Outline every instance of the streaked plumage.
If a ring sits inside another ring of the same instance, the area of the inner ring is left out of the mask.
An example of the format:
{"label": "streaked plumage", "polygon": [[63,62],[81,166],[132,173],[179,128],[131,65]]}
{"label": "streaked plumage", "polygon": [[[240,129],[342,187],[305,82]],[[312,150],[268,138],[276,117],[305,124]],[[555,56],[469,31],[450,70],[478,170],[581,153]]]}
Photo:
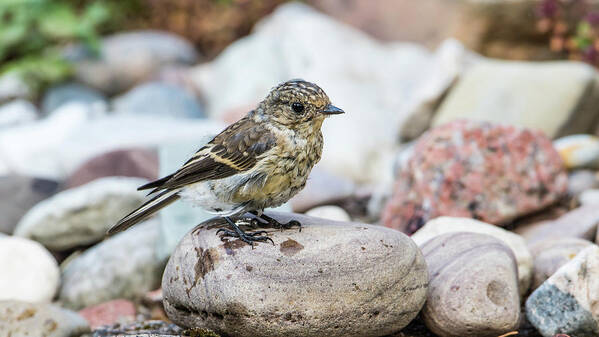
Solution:
{"label": "streaked plumage", "polygon": [[280,206],[302,189],[312,168],[321,158],[323,139],[320,129],[325,118],[331,114],[344,112],[331,105],[329,98],[317,85],[301,80],[292,80],[276,86],[259,105],[242,119],[228,127],[198,151],[175,173],[140,187],[140,190],[152,189],[150,194],[154,197],[118,222],[108,233],[112,234],[121,231],[148,217],[165,206],[180,198],[221,216],[231,216],[253,211],[261,213],[264,208]]}

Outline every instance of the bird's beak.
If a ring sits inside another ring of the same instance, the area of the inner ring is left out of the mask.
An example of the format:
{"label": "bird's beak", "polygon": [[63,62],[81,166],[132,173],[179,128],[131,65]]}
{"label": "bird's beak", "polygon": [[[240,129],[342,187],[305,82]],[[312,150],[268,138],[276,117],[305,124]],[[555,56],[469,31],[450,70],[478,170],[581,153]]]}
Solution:
{"label": "bird's beak", "polygon": [[343,110],[331,104],[328,104],[322,112],[322,113],[326,115],[343,114],[344,112]]}

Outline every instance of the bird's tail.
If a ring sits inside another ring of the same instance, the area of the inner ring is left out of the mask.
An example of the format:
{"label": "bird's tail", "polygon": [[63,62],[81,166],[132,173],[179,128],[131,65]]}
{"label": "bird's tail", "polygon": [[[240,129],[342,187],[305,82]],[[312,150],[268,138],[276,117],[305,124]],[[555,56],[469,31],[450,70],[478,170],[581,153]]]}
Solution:
{"label": "bird's tail", "polygon": [[112,235],[125,230],[132,226],[149,217],[164,207],[179,199],[178,190],[166,190],[158,194],[135,210],[130,213],[117,222],[115,225],[108,230],[107,234]]}

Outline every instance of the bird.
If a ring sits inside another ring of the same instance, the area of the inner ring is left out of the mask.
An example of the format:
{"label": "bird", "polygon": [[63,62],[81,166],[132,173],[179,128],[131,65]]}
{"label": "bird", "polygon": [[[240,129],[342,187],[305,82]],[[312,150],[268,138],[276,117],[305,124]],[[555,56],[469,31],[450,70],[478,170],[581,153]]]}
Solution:
{"label": "bird", "polygon": [[216,232],[222,237],[235,237],[253,246],[254,242],[272,240],[261,231],[251,233],[243,231],[232,218],[249,213],[264,222],[283,229],[302,225],[294,220],[283,224],[263,213],[265,208],[280,206],[303,189],[313,167],[321,158],[323,146],[323,136],[321,130],[324,120],[331,115],[344,114],[343,110],[333,105],[325,92],[316,84],[300,79],[293,79],[276,85],[258,105],[238,121],[230,125],[199,150],[175,172],[139,187],[138,190],[149,190],[150,199],[117,222],[106,234],[111,235],[122,231],[151,216],[164,207],[179,199],[200,207],[225,219],[232,230],[222,229]]}

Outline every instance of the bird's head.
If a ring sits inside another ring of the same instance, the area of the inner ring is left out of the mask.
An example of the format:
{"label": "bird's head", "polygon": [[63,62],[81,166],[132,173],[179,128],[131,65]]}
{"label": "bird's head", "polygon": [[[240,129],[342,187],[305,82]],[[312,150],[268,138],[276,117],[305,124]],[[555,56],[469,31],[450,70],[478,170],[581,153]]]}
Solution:
{"label": "bird's head", "polygon": [[319,130],[325,118],[331,115],[344,113],[344,111],[332,105],[329,98],[323,90],[316,84],[299,79],[295,79],[280,84],[272,89],[264,100],[260,103],[256,112],[262,118],[295,130],[306,128]]}

